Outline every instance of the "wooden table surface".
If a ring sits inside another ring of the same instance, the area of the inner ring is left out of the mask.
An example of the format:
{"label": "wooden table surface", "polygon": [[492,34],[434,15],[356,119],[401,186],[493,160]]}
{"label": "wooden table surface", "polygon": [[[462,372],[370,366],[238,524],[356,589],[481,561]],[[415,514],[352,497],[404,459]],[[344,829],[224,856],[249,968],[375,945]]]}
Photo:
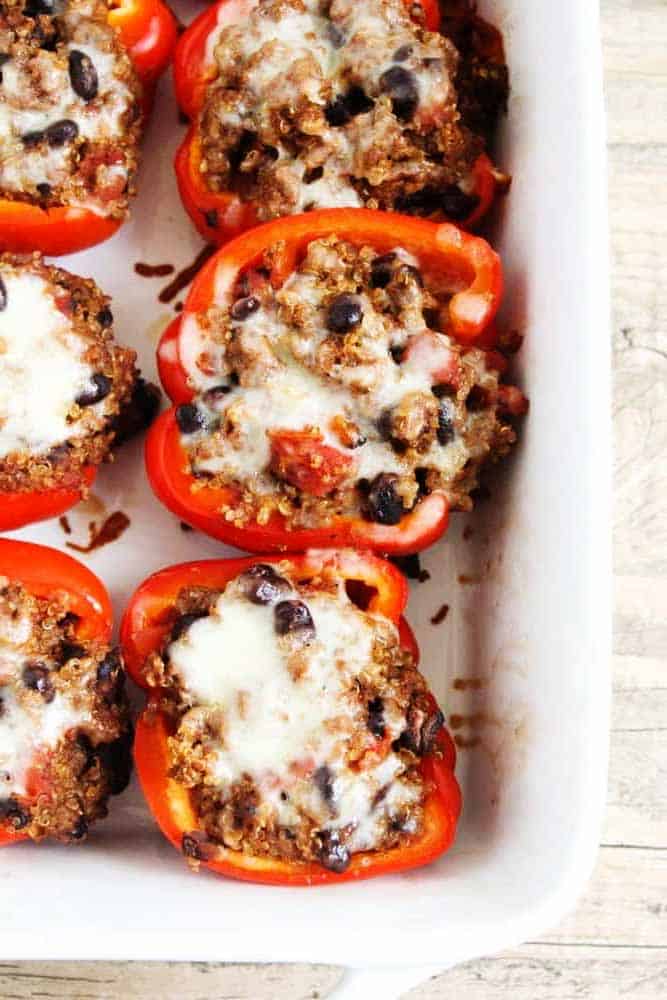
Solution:
{"label": "wooden table surface", "polygon": [[[425,983],[405,995],[412,1000],[437,1000],[451,996],[474,1000],[571,1000],[610,1000],[628,995],[634,1000],[656,1000],[667,995],[667,509],[667,149],[667,0],[601,0],[609,125],[610,185],[614,313],[616,462],[614,703],[607,815],[595,874],[575,913],[547,935],[516,950],[463,965]],[[330,994],[343,973],[337,967],[71,963],[0,964],[0,998],[144,998],[150,1000],[293,1000]]]}

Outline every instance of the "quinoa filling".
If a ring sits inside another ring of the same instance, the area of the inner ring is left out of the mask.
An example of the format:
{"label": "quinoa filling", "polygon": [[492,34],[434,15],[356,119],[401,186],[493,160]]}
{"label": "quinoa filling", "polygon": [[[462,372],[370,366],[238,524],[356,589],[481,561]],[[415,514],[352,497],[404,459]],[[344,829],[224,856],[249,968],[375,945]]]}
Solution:
{"label": "quinoa filling", "polygon": [[0,576],[0,825],[26,833],[35,840],[49,835],[68,842],[83,839],[91,822],[106,816],[108,797],[123,790],[129,778],[131,736],[120,656],[103,642],[82,640],[77,633],[78,620],[59,597],[45,598],[33,596],[19,584]]}
{"label": "quinoa filling", "polygon": [[127,212],[129,198],[134,192],[141,122],[141,86],[128,55],[108,21],[108,5],[104,0],[2,0],[0,7],[0,193],[3,198],[27,201],[45,208],[61,205],[83,207],[104,216],[123,218]]}
{"label": "quinoa filling", "polygon": [[134,351],[115,345],[109,301],[91,280],[80,278],[58,268],[45,265],[37,254],[24,257],[7,254],[0,256],[0,493],[42,490],[59,486],[77,488],[81,485],[84,467],[104,462],[114,439],[114,423],[131,399],[137,383]]}
{"label": "quinoa filling", "polygon": [[169,738],[170,776],[189,789],[199,829],[184,836],[183,852],[198,860],[214,856],[216,844],[251,854],[297,861],[314,861],[342,873],[356,852],[389,849],[417,837],[423,828],[423,806],[429,788],[418,767],[421,755],[432,752],[443,721],[410,654],[402,649],[394,623],[353,603],[339,577],[326,569],[306,582],[295,579],[288,561],[276,565],[256,564],[228,584],[223,592],[201,588],[183,590],[174,609],[173,627],[160,655],[155,653],[147,665],[150,682],[164,691],[163,706],[171,718],[173,735]]}
{"label": "quinoa filling", "polygon": [[[261,0],[240,23],[222,27],[212,41],[217,71],[197,124],[201,147],[201,172],[211,191],[231,190],[256,203],[260,220],[317,208],[357,206],[465,220],[477,207],[472,166],[485,147],[482,123],[491,127],[507,98],[506,68],[485,63],[481,68],[464,59],[446,36],[425,30],[414,18],[403,0],[378,0],[362,4],[349,0]],[[457,80],[465,86],[465,105],[479,131],[470,128],[460,110]]]}
{"label": "quinoa filling", "polygon": [[181,351],[196,395],[192,402],[176,408],[176,416],[196,491],[211,486],[232,487],[236,499],[229,499],[224,516],[240,525],[252,519],[264,523],[277,511],[291,528],[318,526],[336,516],[362,517],[382,524],[397,524],[428,492],[441,491],[454,509],[469,509],[482,462],[502,456],[516,439],[505,409],[506,393],[519,391],[500,383],[496,355],[462,347],[445,333],[449,293],[420,268],[419,261],[400,247],[379,257],[370,247],[357,248],[333,236],[311,242],[301,264],[277,291],[269,281],[272,251],[266,255],[265,266],[240,277],[230,307],[216,306],[183,322]]}

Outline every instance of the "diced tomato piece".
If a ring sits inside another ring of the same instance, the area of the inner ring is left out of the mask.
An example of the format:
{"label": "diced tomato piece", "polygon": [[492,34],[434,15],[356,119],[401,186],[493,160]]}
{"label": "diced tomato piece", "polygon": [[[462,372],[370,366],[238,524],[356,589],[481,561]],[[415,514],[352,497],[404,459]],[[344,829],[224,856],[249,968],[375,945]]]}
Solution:
{"label": "diced tomato piece", "polygon": [[317,497],[323,497],[336,489],[350,477],[355,464],[351,457],[324,443],[323,436],[317,431],[305,430],[301,431],[285,430],[278,430],[269,432],[271,443],[270,469],[277,477],[305,492]]}

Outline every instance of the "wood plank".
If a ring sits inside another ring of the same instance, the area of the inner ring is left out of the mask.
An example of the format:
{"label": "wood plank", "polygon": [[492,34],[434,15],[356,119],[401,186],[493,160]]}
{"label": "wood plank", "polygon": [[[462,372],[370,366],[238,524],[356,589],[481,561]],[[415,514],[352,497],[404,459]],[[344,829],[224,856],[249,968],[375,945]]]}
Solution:
{"label": "wood plank", "polygon": [[[659,792],[667,787],[667,727],[660,730],[615,731],[611,744],[607,811],[602,836],[603,844],[667,848],[667,797]],[[667,928],[665,928],[665,943],[667,943]]]}
{"label": "wood plank", "polygon": [[667,952],[667,849],[657,850],[606,847],[601,849],[592,880],[577,909],[555,929],[542,937],[542,942],[565,945],[616,945],[659,948]]}
{"label": "wood plank", "polygon": [[335,966],[290,964],[268,964],[227,965],[220,963],[180,963],[32,962],[0,965],[0,997],[4,1000],[21,1000],[38,997],[48,1000],[205,1000],[277,1000],[278,996],[290,1000],[310,1000],[315,997],[326,997],[342,978],[343,970]]}
{"label": "wood plank", "polygon": [[616,655],[613,660],[614,695],[612,707],[612,734],[617,730],[631,731],[664,729],[667,725],[667,672],[664,659],[659,657],[623,655]]}
{"label": "wood plank", "polygon": [[595,947],[556,947],[536,944],[525,946],[519,950],[465,964],[432,979],[406,994],[402,1000],[443,1000],[448,997],[462,997],[466,1000],[603,1000],[615,1000],[626,996],[636,1000],[654,1000],[667,994],[667,950],[659,949]]}
{"label": "wood plank", "polygon": [[[610,142],[637,145],[649,142],[667,142],[667,66],[664,55],[667,48],[667,22],[663,0],[601,0],[601,26],[606,82],[606,100],[608,115],[608,132]],[[646,108],[651,108],[651,115],[646,114]]]}

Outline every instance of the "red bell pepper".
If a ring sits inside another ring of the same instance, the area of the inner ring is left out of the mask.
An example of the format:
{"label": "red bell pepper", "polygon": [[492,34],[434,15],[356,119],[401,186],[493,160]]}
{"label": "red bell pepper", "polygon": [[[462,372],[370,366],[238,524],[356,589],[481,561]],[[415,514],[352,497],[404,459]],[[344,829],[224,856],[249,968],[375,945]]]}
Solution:
{"label": "red bell pepper", "polygon": [[[19,583],[33,595],[39,597],[63,597],[67,610],[77,616],[76,634],[83,640],[97,639],[103,642],[109,642],[112,629],[112,609],[109,595],[100,580],[88,569],[76,560],[60,551],[32,543],[0,539],[0,576]],[[0,820],[0,845],[27,839],[27,834]]]}
{"label": "red bell pepper", "polygon": [[[357,245],[371,245],[381,254],[399,245],[417,256],[423,265],[450,279],[455,293],[449,303],[449,333],[460,342],[473,345],[483,336],[499,305],[502,292],[502,271],[500,259],[486,242],[447,223],[437,224],[419,219],[361,209],[333,209],[279,219],[250,231],[221,249],[206,264],[193,283],[182,314],[168,328],[158,347],[158,368],[165,389],[176,406],[190,401],[195,395],[181,356],[181,333],[188,318],[215,303],[224,306],[240,273],[259,262],[264,250],[281,240],[284,249],[272,268],[271,283],[279,286],[293,269],[310,241],[333,233]],[[448,522],[448,504],[443,494],[433,493],[426,497],[395,526],[382,525],[358,518],[340,517],[315,530],[287,530],[284,518],[275,513],[266,524],[251,523],[240,528],[224,518],[224,509],[234,506],[239,494],[232,488],[212,488],[195,481],[187,469],[187,459],[181,443],[173,406],[154,422],[146,443],[147,472],[152,487],[164,504],[182,520],[225,542],[253,552],[301,551],[307,548],[351,545],[391,554],[405,554],[423,550],[443,534]]]}
{"label": "red bell pepper", "polygon": [[[197,129],[194,123],[176,153],[175,166],[179,190],[183,203],[195,226],[206,241],[220,245],[259,222],[254,202],[245,202],[234,192],[213,192],[206,186],[201,169],[201,147]],[[178,41],[174,57],[174,77],[177,100],[183,112],[194,121],[205,102],[208,85],[216,76],[212,37],[222,26],[239,22],[247,16],[257,4],[257,0],[219,0],[195,19]],[[477,198],[476,206],[465,220],[456,223],[467,229],[474,228],[491,206],[499,186],[498,175],[487,154],[480,154],[473,167],[473,189],[470,193]],[[440,24],[440,9],[438,0],[419,0],[428,30],[437,31]],[[405,0],[408,6],[413,6],[410,0]]]}
{"label": "red bell pepper", "polygon": [[[48,256],[57,256],[76,252],[98,244],[113,235],[124,220],[105,217],[87,209],[68,206],[56,206],[45,209],[27,202],[0,198],[0,248],[4,251],[25,253],[37,250]],[[149,110],[156,80],[169,63],[177,35],[176,22],[168,7],[160,0],[110,0],[108,18],[109,24],[115,28],[133,63],[144,88],[144,112]]]}
{"label": "red bell pepper", "polygon": [[0,532],[13,530],[38,521],[52,518],[63,514],[81,500],[83,488],[91,486],[96,476],[97,467],[87,467],[83,473],[82,488],[55,488],[42,491],[4,493],[0,491]]}
{"label": "red bell pepper", "polygon": [[[147,657],[161,646],[171,627],[170,614],[180,589],[193,586],[220,589],[259,559],[258,558],[192,562],[170,567],[151,576],[135,592],[124,615],[120,633],[125,665],[132,678],[148,693],[148,702],[136,726],[135,763],[143,791],[159,828],[178,850],[183,850],[184,837],[197,836],[198,820],[187,789],[169,776],[169,738],[172,727],[169,719],[161,709],[161,689],[151,688],[144,673]],[[213,854],[208,848],[202,864],[216,872],[240,880],[279,885],[310,885],[357,880],[406,870],[427,864],[447,850],[454,838],[461,807],[461,794],[454,772],[456,754],[452,740],[443,729],[436,752],[421,759],[420,768],[431,789],[426,796],[423,833],[404,846],[392,850],[355,854],[347,871],[338,875],[315,863],[295,862],[249,855],[217,845]],[[402,645],[417,658],[418,650],[412,633],[402,616],[407,598],[407,583],[395,566],[368,554],[345,552],[312,552],[289,558],[290,572],[295,579],[311,577],[326,564],[344,579],[348,587],[359,586],[366,597],[364,608],[383,615],[399,626]],[[284,557],[261,557],[261,562],[275,562]]]}

